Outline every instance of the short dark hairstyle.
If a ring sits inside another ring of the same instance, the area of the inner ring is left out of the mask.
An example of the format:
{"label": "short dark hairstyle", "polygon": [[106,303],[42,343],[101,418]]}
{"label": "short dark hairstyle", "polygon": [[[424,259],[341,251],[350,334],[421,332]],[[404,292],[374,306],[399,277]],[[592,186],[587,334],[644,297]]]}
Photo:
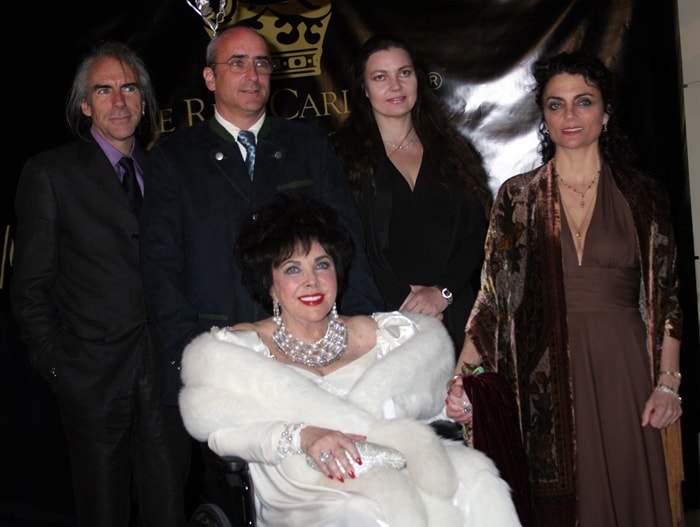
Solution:
{"label": "short dark hairstyle", "polygon": [[340,221],[335,210],[329,205],[297,192],[284,192],[276,195],[271,202],[256,209],[242,224],[234,248],[236,257],[239,263],[243,282],[253,298],[269,310],[272,304],[270,295],[273,269],[292,256],[299,245],[308,253],[313,242],[318,242],[333,260],[336,271],[339,295],[344,287],[350,264],[354,255],[355,247],[350,233]]}

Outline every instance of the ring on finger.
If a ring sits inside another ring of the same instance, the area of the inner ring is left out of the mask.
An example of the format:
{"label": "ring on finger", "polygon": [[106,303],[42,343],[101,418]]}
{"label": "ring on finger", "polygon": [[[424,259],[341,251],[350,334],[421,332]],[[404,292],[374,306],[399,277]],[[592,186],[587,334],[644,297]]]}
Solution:
{"label": "ring on finger", "polygon": [[463,407],[463,412],[464,414],[468,414],[472,413],[473,409],[472,405],[470,404],[468,404]]}
{"label": "ring on finger", "polygon": [[329,452],[323,451],[320,456],[319,458],[320,462],[325,464],[326,463],[328,462],[331,456],[331,455]]}

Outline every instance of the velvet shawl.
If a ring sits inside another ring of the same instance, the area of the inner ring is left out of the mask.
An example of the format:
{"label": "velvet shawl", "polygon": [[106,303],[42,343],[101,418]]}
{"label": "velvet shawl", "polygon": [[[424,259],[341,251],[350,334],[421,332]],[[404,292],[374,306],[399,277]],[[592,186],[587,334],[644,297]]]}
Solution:
{"label": "velvet shawl", "polygon": [[495,372],[487,372],[476,375],[463,375],[463,385],[466,393],[473,406],[473,417],[472,426],[468,427],[472,434],[473,446],[493,459],[503,478],[510,486],[513,492],[513,499],[522,527],[533,527],[527,464],[525,453],[519,428],[518,409],[513,391],[503,375]]}
{"label": "velvet shawl", "polygon": [[[561,224],[559,193],[551,162],[532,171],[512,177],[501,186],[494,205],[486,241],[486,255],[481,278],[481,287],[467,327],[467,333],[474,343],[486,366],[503,374],[515,391],[523,440],[525,445],[536,521],[552,520],[552,525],[576,525],[575,460],[575,417],[573,407],[560,236]],[[636,170],[622,170],[606,165],[602,169],[612,176],[613,180],[630,206],[635,224],[641,265],[640,312],[647,328],[650,371],[657,372],[665,330],[680,341],[682,316],[678,300],[678,281],[676,271],[676,250],[667,195],[660,185],[650,177]],[[651,391],[655,380],[652,375],[649,381]]]}

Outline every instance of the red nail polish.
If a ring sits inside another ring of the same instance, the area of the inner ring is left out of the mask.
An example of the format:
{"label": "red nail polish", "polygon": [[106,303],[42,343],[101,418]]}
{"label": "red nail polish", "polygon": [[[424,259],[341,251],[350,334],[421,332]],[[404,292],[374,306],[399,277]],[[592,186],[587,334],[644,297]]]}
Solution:
{"label": "red nail polish", "polygon": [[349,472],[350,477],[353,479],[357,476],[355,474],[352,470],[351,472]]}
{"label": "red nail polish", "polygon": [[344,483],[344,479],[342,475],[341,476],[337,476],[339,477],[337,478],[339,482]]}
{"label": "red nail polish", "polygon": [[358,465],[362,465],[362,461],[360,457],[359,457],[354,461],[356,461]]}
{"label": "red nail polish", "polygon": [[331,480],[335,479],[334,478],[333,475],[328,474],[330,475],[326,476]]}

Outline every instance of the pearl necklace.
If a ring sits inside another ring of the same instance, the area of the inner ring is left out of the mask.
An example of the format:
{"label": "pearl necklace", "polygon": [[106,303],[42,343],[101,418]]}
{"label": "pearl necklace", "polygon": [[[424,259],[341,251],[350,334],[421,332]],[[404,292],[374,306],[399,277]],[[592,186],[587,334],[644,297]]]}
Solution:
{"label": "pearl necklace", "polygon": [[346,326],[335,318],[329,320],[327,331],[321,339],[314,343],[303,342],[291,334],[284,323],[281,316],[273,317],[278,327],[273,333],[271,338],[279,350],[283,353],[293,362],[316,368],[326,366],[340,358],[347,348],[348,338]]}
{"label": "pearl necklace", "polygon": [[571,190],[577,194],[581,196],[580,208],[585,208],[585,202],[584,198],[586,193],[590,190],[597,180],[600,173],[600,170],[594,177],[589,185],[583,192],[579,191],[572,186],[567,182],[559,175],[557,175],[561,183]]}

